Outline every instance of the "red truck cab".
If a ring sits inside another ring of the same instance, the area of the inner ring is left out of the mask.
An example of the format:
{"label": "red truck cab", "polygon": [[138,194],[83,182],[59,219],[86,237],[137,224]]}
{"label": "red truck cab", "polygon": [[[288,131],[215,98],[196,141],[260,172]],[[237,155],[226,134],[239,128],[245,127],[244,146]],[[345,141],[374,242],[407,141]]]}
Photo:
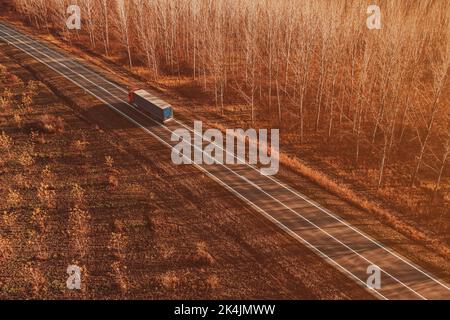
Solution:
{"label": "red truck cab", "polygon": [[134,103],[135,100],[134,95],[134,91],[136,90],[130,90],[128,94],[128,99],[129,103]]}

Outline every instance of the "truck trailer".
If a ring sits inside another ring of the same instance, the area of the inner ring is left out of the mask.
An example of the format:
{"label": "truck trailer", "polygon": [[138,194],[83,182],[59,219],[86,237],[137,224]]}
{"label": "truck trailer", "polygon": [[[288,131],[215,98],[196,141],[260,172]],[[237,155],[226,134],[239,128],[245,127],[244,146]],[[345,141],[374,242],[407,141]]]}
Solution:
{"label": "truck trailer", "polygon": [[129,102],[137,107],[143,111],[148,113],[151,117],[159,122],[164,123],[173,119],[173,110],[172,106],[163,100],[145,90],[133,90],[129,92]]}

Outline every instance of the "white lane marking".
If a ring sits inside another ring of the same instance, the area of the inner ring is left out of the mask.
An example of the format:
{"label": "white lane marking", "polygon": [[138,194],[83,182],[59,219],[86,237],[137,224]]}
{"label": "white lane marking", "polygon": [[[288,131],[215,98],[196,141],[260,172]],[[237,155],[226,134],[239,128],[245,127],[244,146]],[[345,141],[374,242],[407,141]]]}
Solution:
{"label": "white lane marking", "polygon": [[[243,177],[226,166],[222,165],[225,169],[230,171],[256,188],[260,190],[268,196],[298,216],[317,228],[330,237],[341,244],[348,249],[368,262],[372,264],[372,262],[330,234],[326,231],[321,228],[286,205],[266,192],[249,180],[247,178]],[[36,48],[19,40],[25,45],[32,48],[36,51],[44,55],[51,60],[52,60],[77,75],[83,78],[87,81],[91,83],[95,86],[106,92],[111,96],[129,105],[126,101],[112,94],[103,88],[97,85],[82,75],[62,64],[46,54],[38,51]],[[405,287],[410,290],[423,299],[426,297],[424,297],[414,290],[384,270],[380,269],[384,272],[399,283]],[[48,66],[47,64],[38,58],[33,55],[35,58]],[[67,76],[59,72],[58,73],[69,79]],[[163,126],[162,127],[171,132],[167,127]],[[86,88],[76,83],[74,83],[87,90]],[[14,38],[6,32],[2,31],[3,32]],[[17,47],[13,42],[12,44]],[[56,71],[53,67],[52,69]],[[21,49],[22,51],[27,52]],[[194,148],[197,146],[193,146]]]}
{"label": "white lane marking", "polygon": [[[424,275],[448,290],[450,290],[448,286],[410,261],[407,260],[385,245],[352,226],[347,222],[334,214],[311,199],[293,189],[276,178],[271,176],[266,177],[292,193],[320,210],[362,236],[374,244],[397,258]],[[21,37],[27,38],[44,49],[57,54],[62,58],[68,59],[69,62],[87,71],[101,80],[110,84],[125,93],[129,93],[125,89],[110,81],[104,77],[85,67],[78,61],[60,53],[56,50],[49,48],[37,41],[27,35],[23,35],[8,26],[2,24],[8,28],[8,30],[13,32]],[[183,122],[173,119],[179,124],[193,133],[199,135],[191,127],[186,125]],[[245,161],[244,164],[253,169],[259,171],[257,168]],[[242,160],[237,155],[232,155],[238,160]],[[231,154],[219,146],[218,147],[229,154]],[[144,117],[150,118],[145,113]],[[13,35],[8,37],[14,37]],[[133,105],[133,108],[137,109]]]}

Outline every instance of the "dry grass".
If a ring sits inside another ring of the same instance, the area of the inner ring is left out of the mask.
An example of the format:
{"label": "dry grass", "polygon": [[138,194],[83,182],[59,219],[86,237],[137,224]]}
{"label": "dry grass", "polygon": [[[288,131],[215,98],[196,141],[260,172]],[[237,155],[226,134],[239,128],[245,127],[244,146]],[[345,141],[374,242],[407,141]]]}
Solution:
{"label": "dry grass", "polygon": [[126,236],[121,233],[113,233],[112,232],[111,237],[109,244],[109,248],[117,258],[124,258],[127,246],[127,240]]}
{"label": "dry grass", "polygon": [[216,275],[210,275],[209,277],[208,275],[207,281],[206,281],[210,289],[215,290],[217,290],[220,286],[220,278]]}
{"label": "dry grass", "polygon": [[207,246],[205,242],[198,242],[196,246],[196,260],[203,263],[210,265],[214,264],[215,261],[213,257],[208,251]]}
{"label": "dry grass", "polygon": [[22,201],[21,195],[20,194],[17,190],[9,189],[6,200],[6,204],[10,207],[15,207],[19,206]]}
{"label": "dry grass", "polygon": [[110,156],[105,156],[105,163],[108,167],[108,168],[112,169],[114,165],[114,159]]}
{"label": "dry grass", "polygon": [[0,262],[2,263],[6,261],[11,258],[12,254],[13,254],[13,250],[9,240],[0,236]]}
{"label": "dry grass", "polygon": [[2,221],[5,226],[6,227],[10,230],[8,231],[12,231],[15,226],[17,225],[17,215],[15,211],[4,211],[2,217]]}
{"label": "dry grass", "polygon": [[0,149],[4,152],[9,152],[13,144],[12,138],[8,136],[5,132],[2,132],[0,136]]}
{"label": "dry grass", "polygon": [[174,290],[181,280],[179,278],[174,271],[169,271],[164,274],[160,276],[160,281],[161,283],[164,288],[170,290]]}
{"label": "dry grass", "polygon": [[108,182],[110,187],[113,189],[117,188],[119,185],[119,180],[116,176],[112,175],[111,174],[108,178]]}
{"label": "dry grass", "polygon": [[64,132],[64,128],[65,124],[64,123],[64,119],[61,117],[56,116],[52,115],[45,115],[41,117],[40,121],[40,125],[41,129],[48,133],[59,133]]}
{"label": "dry grass", "polygon": [[48,217],[47,213],[39,208],[35,208],[32,213],[31,218],[32,221],[35,226],[41,231],[45,231],[46,223],[47,219],[48,221]]}
{"label": "dry grass", "polygon": [[410,238],[424,243],[428,246],[444,256],[448,256],[450,252],[448,245],[443,242],[436,239],[436,235],[429,232],[425,232],[407,223],[399,217],[397,213],[372,200],[367,198],[356,192],[351,187],[333,179],[321,172],[311,168],[307,165],[296,159],[283,157],[282,161],[293,170],[297,170],[316,183],[326,189],[349,201],[357,206],[369,211],[377,216],[386,224]]}

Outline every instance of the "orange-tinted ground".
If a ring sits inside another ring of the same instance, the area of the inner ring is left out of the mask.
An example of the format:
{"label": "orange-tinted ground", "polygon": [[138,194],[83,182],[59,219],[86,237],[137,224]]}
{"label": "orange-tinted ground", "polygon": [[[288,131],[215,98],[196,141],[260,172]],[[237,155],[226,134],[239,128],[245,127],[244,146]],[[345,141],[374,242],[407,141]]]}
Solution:
{"label": "orange-tinted ground", "polygon": [[[371,297],[366,291],[273,225],[193,167],[176,167],[171,164],[169,152],[160,144],[129,124],[80,90],[63,81],[34,61],[18,54],[5,44],[0,44],[0,55],[2,96],[8,98],[0,109],[2,151],[0,183],[1,208],[0,239],[1,243],[0,266],[0,298],[127,298],[186,298],[366,299]],[[69,263],[83,267],[81,293],[66,290],[66,270]],[[34,72],[58,89],[65,88],[68,100],[62,100],[44,84],[36,79],[29,71]]]}
{"label": "orange-tinted ground", "polygon": [[[408,204],[402,200],[404,194],[395,190],[382,190],[381,194],[367,188],[368,179],[361,180],[367,173],[364,167],[356,171],[351,162],[344,163],[339,159],[327,155],[327,151],[311,137],[308,146],[302,146],[301,159],[306,161],[313,169],[310,177],[298,173],[306,174],[295,165],[283,167],[280,175],[300,190],[312,198],[345,218],[350,222],[424,267],[448,281],[450,277],[450,270],[448,256],[433,250],[437,247],[442,248],[440,244],[414,240],[414,231],[420,232],[425,230],[430,236],[448,244],[448,218],[445,214],[448,207],[448,199],[444,198],[436,199],[434,204],[440,211],[432,211],[430,215],[419,215],[412,211],[405,210]],[[167,77],[156,85],[164,91],[160,93],[177,107],[177,116],[186,119],[196,119],[208,121],[211,125],[236,127],[242,119],[241,109],[231,106],[226,118],[217,115],[217,111],[211,102],[212,97],[202,94],[200,89],[178,79]],[[353,207],[334,193],[326,192],[323,187],[311,182],[309,178],[313,178],[318,172],[322,172],[339,182],[343,181],[359,194],[364,196],[390,209],[399,209],[394,211],[401,219],[398,225],[389,222],[381,216]],[[122,57],[118,56],[113,61],[105,59],[87,50],[77,50],[63,44],[56,39],[48,37],[46,38],[73,51],[78,55],[81,55],[100,66],[108,68],[116,78],[121,80],[125,83],[141,83],[135,75],[121,67],[120,62]],[[101,117],[97,117],[105,110],[99,106],[87,112],[83,109],[79,110],[83,115],[92,116],[92,124],[97,123]],[[52,84],[65,95],[71,97],[73,101],[77,91],[69,91],[67,85],[63,83],[58,83],[57,79],[53,79]],[[422,196],[424,209],[427,204],[428,192],[425,187],[417,189],[417,200]],[[103,177],[106,183],[113,186],[117,184],[115,177],[106,172]],[[46,77],[47,71],[31,61],[26,63],[33,64],[33,70],[37,71],[41,76]],[[117,126],[107,123],[113,131],[130,127],[126,123]],[[399,190],[404,181],[398,181]],[[139,144],[134,147],[141,152]],[[286,153],[293,152],[283,147]],[[31,33],[37,30],[26,29]],[[394,168],[390,170],[400,170],[403,168]],[[404,225],[414,227],[405,229]],[[285,144],[289,144],[289,140],[284,140]],[[106,160],[98,160],[104,164]],[[384,197],[389,194],[393,197]],[[344,145],[338,146],[345,149]]]}

